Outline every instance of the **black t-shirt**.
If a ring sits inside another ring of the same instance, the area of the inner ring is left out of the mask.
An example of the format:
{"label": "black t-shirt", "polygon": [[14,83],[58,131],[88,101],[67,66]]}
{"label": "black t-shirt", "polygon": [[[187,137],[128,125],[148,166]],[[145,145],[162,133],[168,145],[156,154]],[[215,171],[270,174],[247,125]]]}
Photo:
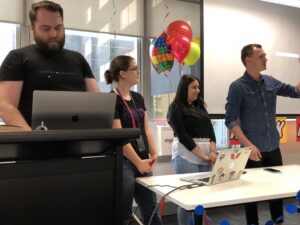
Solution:
{"label": "black t-shirt", "polygon": [[[144,122],[144,118],[146,109],[143,98],[140,94],[136,92],[130,91],[132,99],[133,100],[127,101],[125,100],[131,111],[132,111],[135,123],[138,128],[140,128],[143,138],[145,146],[145,151],[140,151],[136,140],[128,140],[128,141],[124,143],[126,144],[130,142],[138,155],[143,159],[149,158],[149,149],[148,142],[145,131]],[[131,116],[127,108],[119,95],[117,95],[116,107],[114,119],[120,119],[122,127],[125,128],[134,128],[134,127]]]}
{"label": "black t-shirt", "polygon": [[14,50],[9,53],[3,62],[0,69],[0,81],[24,81],[20,98],[19,109],[22,114],[30,126],[31,123],[32,101],[33,90],[53,90],[76,91],[86,91],[86,88],[84,80],[85,77],[94,78],[93,74],[87,62],[80,53],[64,49],[55,54],[51,55],[45,53],[36,45],[31,45],[26,47]]}
{"label": "black t-shirt", "polygon": [[196,145],[192,138],[210,138],[211,141],[216,141],[215,135],[211,121],[205,107],[192,105],[193,106],[186,106],[176,103],[172,103],[169,107],[168,116],[168,120],[174,132],[174,136],[178,137],[179,141],[189,150],[191,150],[196,147]]}

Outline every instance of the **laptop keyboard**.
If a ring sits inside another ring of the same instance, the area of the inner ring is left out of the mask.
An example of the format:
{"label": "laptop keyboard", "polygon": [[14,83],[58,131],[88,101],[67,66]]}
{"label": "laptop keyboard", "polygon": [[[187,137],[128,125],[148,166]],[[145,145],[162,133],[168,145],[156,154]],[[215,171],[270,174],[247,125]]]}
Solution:
{"label": "laptop keyboard", "polygon": [[199,179],[197,180],[204,182],[208,182],[210,178],[211,177],[208,177]]}
{"label": "laptop keyboard", "polygon": [[193,183],[200,184],[207,183],[209,181],[210,177],[211,176],[206,176],[209,174],[205,174],[205,176],[203,176],[203,173],[202,175],[190,176],[186,177],[182,177],[181,180]]}

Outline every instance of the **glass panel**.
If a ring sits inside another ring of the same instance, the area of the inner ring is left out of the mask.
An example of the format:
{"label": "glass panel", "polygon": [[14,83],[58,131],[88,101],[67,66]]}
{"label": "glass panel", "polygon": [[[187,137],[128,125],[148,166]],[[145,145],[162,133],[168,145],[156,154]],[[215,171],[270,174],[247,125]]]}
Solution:
{"label": "glass panel", "polygon": [[152,107],[153,118],[157,121],[165,121],[169,104],[172,102],[175,96],[180,77],[183,74],[190,74],[192,70],[191,71],[191,67],[182,65],[175,60],[171,71],[166,73],[162,73],[158,74],[155,69],[151,66],[151,91],[152,101],[153,109]]}
{"label": "glass panel", "polygon": [[[133,57],[138,61],[137,57],[138,47],[138,38],[134,37],[117,35],[100,33],[80,31],[70,30],[66,30],[66,37],[65,48],[73,50],[81,53],[85,58],[88,62],[94,74],[102,92],[108,92],[112,89],[111,85],[107,85],[105,81],[104,74],[105,70],[109,69],[110,60],[114,57],[118,55],[129,55]],[[137,90],[137,87],[134,87],[134,90]]]}
{"label": "glass panel", "polygon": [[0,28],[1,32],[0,39],[0,50],[1,48],[0,55],[0,65],[4,59],[9,52],[11,50],[16,48],[17,44],[17,30],[19,25],[15,24],[8,23],[4,23],[0,22]]}
{"label": "glass panel", "polygon": [[[0,28],[1,32],[0,39],[0,50],[1,48],[0,55],[0,66],[9,52],[10,51],[17,48],[17,30],[19,26],[20,25],[15,24],[7,23],[0,22]],[[0,119],[0,125],[2,125],[5,123]]]}
{"label": "glass panel", "polygon": [[226,126],[225,125],[225,120],[223,119],[212,119],[212,123],[214,130],[216,138],[216,142],[217,148],[225,148],[229,147],[229,143],[228,130]]}

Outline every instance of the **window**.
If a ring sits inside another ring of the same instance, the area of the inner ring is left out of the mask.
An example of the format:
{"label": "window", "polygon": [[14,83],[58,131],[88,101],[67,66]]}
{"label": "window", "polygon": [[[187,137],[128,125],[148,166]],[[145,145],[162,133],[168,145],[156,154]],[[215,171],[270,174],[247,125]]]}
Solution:
{"label": "window", "polygon": [[164,74],[165,73],[158,74],[152,66],[151,69],[151,83],[152,109],[152,118],[160,123],[166,120],[167,113],[168,107],[173,100],[174,99],[181,74],[190,74],[192,69],[188,66],[183,66],[175,60],[171,71]]}
{"label": "window", "polygon": [[0,39],[0,50],[1,48],[0,55],[0,65],[4,59],[9,52],[17,47],[17,30],[19,26],[20,25],[15,24],[7,23],[0,22],[0,28],[1,32]]}
{"label": "window", "polygon": [[111,89],[111,85],[107,85],[105,79],[103,75],[106,70],[109,69],[110,60],[114,57],[118,55],[129,55],[133,57],[138,61],[138,38],[134,37],[92,32],[78,31],[70,30],[66,30],[66,35],[65,48],[73,50],[81,53],[85,58],[88,62],[95,76],[99,86],[102,92],[109,92]]}
{"label": "window", "polygon": [[[15,24],[7,23],[0,22],[0,28],[1,32],[0,39],[0,50],[1,48],[0,55],[0,65],[1,65],[6,56],[9,52],[17,47],[17,36],[18,32],[17,32],[19,25]],[[0,117],[0,125],[4,124]]]}
{"label": "window", "polygon": [[227,148],[229,147],[229,143],[228,130],[226,126],[225,125],[225,120],[223,119],[212,119],[212,123],[214,130],[216,138],[216,142],[217,148]]}

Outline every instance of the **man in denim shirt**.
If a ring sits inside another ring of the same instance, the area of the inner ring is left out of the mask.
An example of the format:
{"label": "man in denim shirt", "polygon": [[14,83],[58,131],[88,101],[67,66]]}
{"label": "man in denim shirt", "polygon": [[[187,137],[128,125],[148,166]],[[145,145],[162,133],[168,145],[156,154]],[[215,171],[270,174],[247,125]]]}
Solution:
{"label": "man in denim shirt", "polygon": [[[251,168],[282,165],[282,159],[279,147],[279,135],[276,126],[276,103],[277,95],[295,98],[300,98],[300,82],[295,86],[285,84],[268,75],[262,75],[260,72],[266,69],[267,60],[266,55],[261,45],[257,44],[251,44],[244,47],[241,52],[241,58],[246,70],[243,76],[233,82],[230,86],[227,98],[225,120],[226,125],[237,138],[241,141],[242,145],[252,147],[250,158],[247,164],[247,168]],[[271,200],[269,204],[272,219],[276,225],[281,225],[283,222],[283,209],[282,200]],[[245,205],[247,225],[258,225],[257,203],[249,203]]]}

